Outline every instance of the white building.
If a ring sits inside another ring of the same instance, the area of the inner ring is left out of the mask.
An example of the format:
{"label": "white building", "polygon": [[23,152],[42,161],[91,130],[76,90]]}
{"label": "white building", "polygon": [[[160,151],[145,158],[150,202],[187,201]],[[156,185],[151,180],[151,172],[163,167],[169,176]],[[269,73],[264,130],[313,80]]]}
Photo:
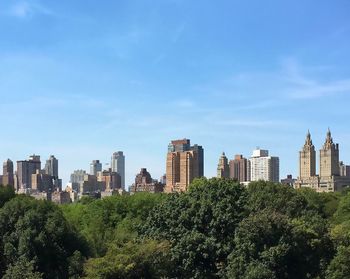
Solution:
{"label": "white building", "polygon": [[122,189],[125,189],[125,156],[124,156],[122,151],[119,151],[112,154],[111,162],[111,166],[112,172],[117,172],[121,177],[121,183]]}
{"label": "white building", "polygon": [[250,171],[251,181],[255,181],[262,180],[274,182],[279,182],[279,158],[270,156],[268,150],[255,149],[257,150],[254,150],[251,158],[249,159],[250,163]]}

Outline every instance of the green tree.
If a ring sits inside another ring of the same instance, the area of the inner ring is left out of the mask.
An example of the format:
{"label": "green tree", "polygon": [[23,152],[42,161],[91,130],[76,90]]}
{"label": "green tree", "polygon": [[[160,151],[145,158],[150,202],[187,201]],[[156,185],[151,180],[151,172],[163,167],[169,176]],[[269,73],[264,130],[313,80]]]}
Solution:
{"label": "green tree", "polygon": [[350,247],[340,246],[337,251],[336,255],[330,264],[326,273],[326,279],[342,279],[349,278],[350,274]]}
{"label": "green tree", "polygon": [[301,216],[308,207],[309,206],[306,198],[301,195],[291,187],[283,185],[277,183],[262,181],[256,182],[251,182],[248,187],[249,199],[248,203],[249,211],[255,212],[259,212],[267,208],[293,217],[297,216]]}
{"label": "green tree", "polygon": [[340,201],[342,196],[341,193],[319,193],[312,189],[308,188],[303,188],[296,191],[299,193],[306,199],[309,207],[314,209],[323,217],[327,219],[331,219],[337,210]]}
{"label": "green tree", "polygon": [[0,208],[8,201],[15,197],[15,192],[13,188],[14,187],[8,186],[1,186],[0,184]]}
{"label": "green tree", "polygon": [[167,274],[170,267],[168,256],[169,244],[166,242],[147,240],[140,243],[133,241],[125,243],[121,243],[115,242],[111,244],[106,255],[100,258],[93,258],[87,261],[85,268],[85,278],[98,279],[131,279],[154,278],[163,278]]}
{"label": "green tree", "polygon": [[333,218],[333,223],[337,224],[341,224],[342,222],[350,220],[350,193],[348,190],[345,195],[341,197],[339,204]]}
{"label": "green tree", "polygon": [[29,262],[26,260],[22,258],[21,258],[15,263],[10,265],[6,271],[5,275],[1,278],[4,279],[24,279],[22,278],[29,279],[42,279],[42,274],[39,273],[34,271],[33,262]]}
{"label": "green tree", "polygon": [[91,249],[92,255],[96,257],[101,257],[106,254],[109,244],[116,239],[124,238],[125,240],[129,240],[137,236],[137,227],[144,223],[151,210],[165,198],[165,195],[159,194],[140,193],[129,196],[122,196],[118,195],[98,200],[90,200],[87,202],[73,204],[62,206],[63,213],[69,223],[79,231],[87,240]]}
{"label": "green tree", "polygon": [[190,187],[187,193],[169,195],[166,200],[154,209],[150,215],[143,229],[143,234],[147,237],[161,240],[163,239],[167,240],[171,243],[170,256],[176,267],[172,276],[179,278],[218,278],[225,267],[228,254],[234,249],[233,240],[235,230],[239,222],[246,216],[247,194],[246,190],[238,182],[228,179],[208,179],[202,178],[194,181]]}
{"label": "green tree", "polygon": [[81,251],[82,255],[86,256],[88,251],[86,244],[72,228],[68,224],[59,208],[51,202],[43,201],[38,201],[25,196],[18,196],[5,204],[0,210],[0,271],[3,275],[8,269],[13,267],[17,268],[16,263],[19,257],[28,262],[32,262],[35,270],[43,274],[43,278],[68,278],[69,268],[71,264],[72,257],[76,251]]}
{"label": "green tree", "polygon": [[322,276],[333,253],[333,248],[328,233],[328,227],[326,221],[319,216],[314,215],[312,211],[304,214],[303,216],[293,219],[282,213],[270,209],[266,209],[259,212],[255,212],[241,222],[235,234],[235,248],[229,257],[229,264],[227,270],[227,278],[254,279],[262,278],[290,279],[317,278],[317,276]]}

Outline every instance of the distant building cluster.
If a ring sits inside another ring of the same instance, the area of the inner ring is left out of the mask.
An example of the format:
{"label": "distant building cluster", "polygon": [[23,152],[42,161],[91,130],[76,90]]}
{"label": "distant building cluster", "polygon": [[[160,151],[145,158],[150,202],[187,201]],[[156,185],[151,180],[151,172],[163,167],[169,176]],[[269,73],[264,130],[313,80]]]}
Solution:
{"label": "distant building cluster", "polygon": [[[13,187],[19,193],[27,194],[39,199],[47,199],[51,200],[51,196],[62,191],[62,181],[59,177],[58,172],[58,161],[52,154],[46,162],[44,167],[42,170],[40,156],[34,154],[26,160],[17,161],[17,167],[15,171],[13,162],[9,159],[3,163],[3,174],[0,178],[1,185],[8,185]],[[55,200],[60,203],[59,199]]]}
{"label": "distant building cluster", "polygon": [[[13,162],[9,159],[3,163],[3,173],[0,177],[0,184],[12,186],[19,193],[27,194],[39,199],[47,199],[60,204],[72,202],[84,196],[101,197],[125,193],[125,157],[122,150],[112,154],[110,163],[108,168],[104,169],[100,160],[93,160],[90,164],[90,171],[76,170],[70,175],[70,181],[62,191],[62,181],[59,177],[58,161],[52,154],[46,161],[44,168],[42,168],[40,156],[34,154],[26,160],[17,161],[16,171]],[[305,187],[313,189],[319,192],[329,192],[340,191],[346,187],[350,187],[350,167],[339,160],[339,145],[334,143],[330,131],[328,130],[325,142],[319,152],[319,174],[316,174],[316,151],[308,131],[304,145],[299,154],[299,175],[297,180],[290,175],[280,181],[280,164],[279,157],[269,155],[269,151],[258,148],[253,151],[249,159],[240,154],[236,155],[229,161],[224,151],[220,157],[217,167],[217,178],[233,178],[244,185],[261,180],[281,183],[296,188],[301,188]],[[141,192],[158,193],[163,192],[170,193],[187,191],[189,186],[195,178],[204,177],[204,148],[197,144],[191,145],[190,139],[180,139],[169,142],[166,158],[166,173],[158,180],[154,179],[144,166],[135,177],[134,183],[129,188],[130,195]]]}
{"label": "distant building cluster", "polygon": [[279,182],[279,158],[274,156],[269,156],[269,150],[264,150],[257,148],[259,149],[254,150],[252,156],[248,159],[244,158],[243,155],[235,155],[234,159],[229,161],[229,162],[224,152],[220,157],[217,169],[217,177],[222,178],[230,178],[235,179],[244,184],[253,181],[257,181],[262,180],[274,182]]}
{"label": "distant building cluster", "polygon": [[93,160],[90,164],[90,173],[88,173],[84,170],[76,170],[72,173],[70,177],[70,181],[67,186],[66,190],[71,193],[72,199],[75,199],[85,195],[92,196],[109,196],[114,194],[123,192],[125,189],[125,157],[122,151],[119,151],[112,154],[110,168],[103,170],[101,160]]}

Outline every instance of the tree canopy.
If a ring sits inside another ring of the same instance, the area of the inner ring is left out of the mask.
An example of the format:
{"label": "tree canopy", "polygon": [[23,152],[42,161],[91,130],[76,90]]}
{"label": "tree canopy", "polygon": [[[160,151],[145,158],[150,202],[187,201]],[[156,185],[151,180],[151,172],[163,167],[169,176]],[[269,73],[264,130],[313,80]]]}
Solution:
{"label": "tree canopy", "polygon": [[134,195],[114,196],[100,200],[86,199],[70,205],[56,206],[50,202],[38,201],[25,196],[16,196],[11,188],[0,188],[0,275],[4,278],[99,278],[103,279],[122,278],[175,278],[310,279],[334,279],[349,278],[350,254],[350,192],[336,193],[317,193],[309,189],[296,190],[288,186],[263,181],[253,182],[247,188],[230,179],[210,179],[200,178],[191,183],[188,192],[173,194],[155,194],[139,193]]}

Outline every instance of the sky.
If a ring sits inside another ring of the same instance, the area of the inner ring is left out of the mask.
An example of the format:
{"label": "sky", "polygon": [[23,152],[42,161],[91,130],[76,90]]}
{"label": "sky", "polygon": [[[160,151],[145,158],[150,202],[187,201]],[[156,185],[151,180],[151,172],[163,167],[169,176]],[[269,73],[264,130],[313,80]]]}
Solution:
{"label": "sky", "polygon": [[218,160],[224,150],[230,160],[238,153],[248,157],[256,147],[269,150],[271,155],[280,157],[280,178],[289,174],[298,175],[298,154],[309,128],[316,148],[321,149],[329,126],[334,139],[340,146],[340,159],[350,165],[350,132],[349,128],[350,108],[350,0],[248,0],[244,1],[228,0],[209,1],[205,0],[0,0],[0,110],[1,116],[0,159],[24,160],[33,153],[41,155],[43,163],[52,153],[59,159],[59,171],[64,183],[68,182],[70,173],[77,169],[89,169],[90,162],[96,158],[108,164],[113,152],[123,150],[126,157],[126,184],[130,185],[141,168],[146,167],[154,178],[159,178],[165,171],[167,144],[174,139],[190,138],[192,143],[202,145],[205,153],[205,176],[215,176]]}

